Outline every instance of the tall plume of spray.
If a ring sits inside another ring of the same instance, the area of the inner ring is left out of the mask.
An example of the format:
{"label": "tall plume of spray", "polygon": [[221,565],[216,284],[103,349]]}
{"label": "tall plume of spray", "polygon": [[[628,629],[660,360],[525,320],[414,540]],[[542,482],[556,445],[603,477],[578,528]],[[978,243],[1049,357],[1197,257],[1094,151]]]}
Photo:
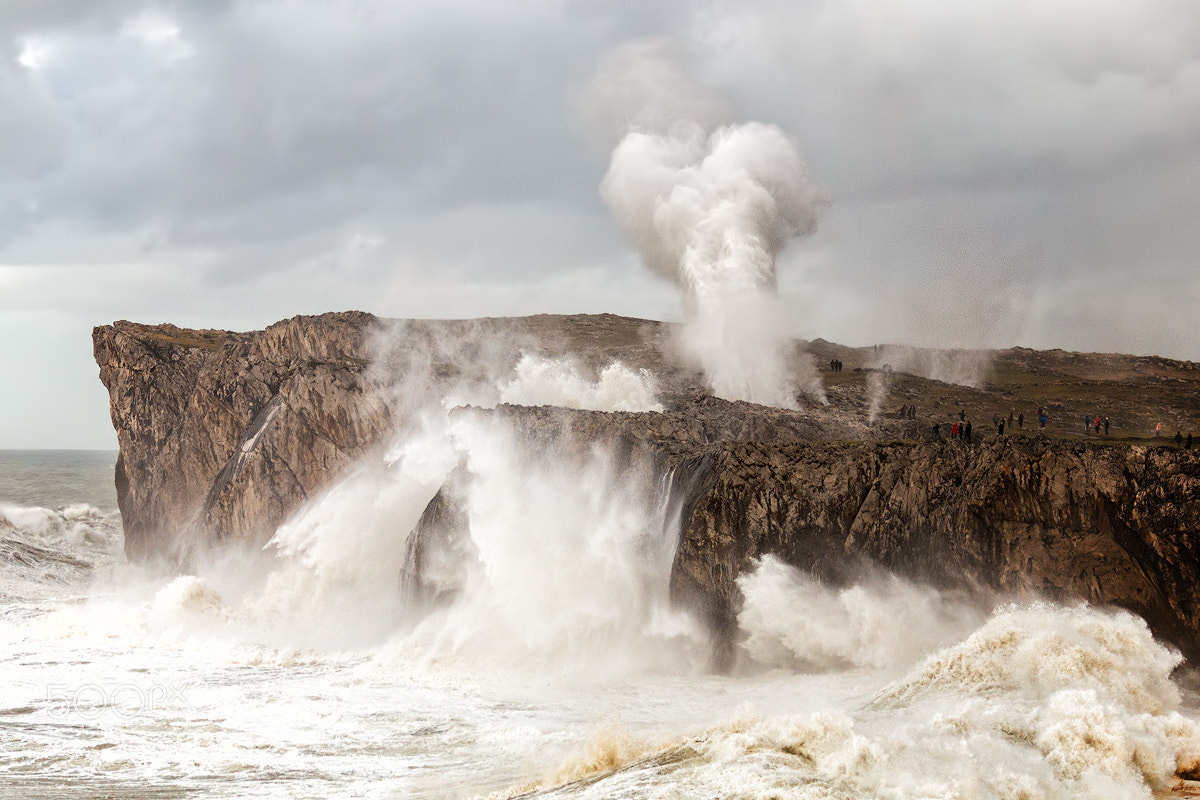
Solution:
{"label": "tall plume of spray", "polygon": [[824,400],[819,380],[810,363],[798,361],[777,294],[776,257],[791,239],[812,233],[830,198],[814,180],[792,142],[778,127],[755,122],[722,126],[721,103],[688,79],[670,42],[651,40],[622,45],[604,56],[588,90],[589,110],[595,118],[620,118],[622,135],[600,189],[602,197],[648,267],[682,289],[685,317],[679,342],[683,357],[701,368],[712,391],[719,397],[794,409],[800,390]]}

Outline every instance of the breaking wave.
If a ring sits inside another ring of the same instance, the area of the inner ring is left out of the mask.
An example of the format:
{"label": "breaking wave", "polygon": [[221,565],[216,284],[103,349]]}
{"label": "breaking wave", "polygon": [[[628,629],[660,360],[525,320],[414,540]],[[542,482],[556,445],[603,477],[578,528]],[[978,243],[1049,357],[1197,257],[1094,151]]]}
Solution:
{"label": "breaking wave", "polygon": [[1200,727],[1180,712],[1182,700],[1170,676],[1181,657],[1153,639],[1143,621],[1127,613],[1039,603],[1001,608],[963,642],[939,650],[862,705],[795,716],[767,714],[749,707],[729,722],[688,737],[655,745],[645,741],[615,745],[600,736],[556,774],[567,781],[541,787],[546,797],[642,797],[652,790],[668,796],[713,796],[807,798],[845,797],[1027,799],[1144,798],[1200,767]]}
{"label": "breaking wave", "polygon": [[57,510],[0,503],[0,595],[10,599],[19,598],[29,593],[40,594],[39,586],[60,585],[75,582],[102,563],[110,563],[120,558],[123,541],[119,515],[84,504],[73,505]]}

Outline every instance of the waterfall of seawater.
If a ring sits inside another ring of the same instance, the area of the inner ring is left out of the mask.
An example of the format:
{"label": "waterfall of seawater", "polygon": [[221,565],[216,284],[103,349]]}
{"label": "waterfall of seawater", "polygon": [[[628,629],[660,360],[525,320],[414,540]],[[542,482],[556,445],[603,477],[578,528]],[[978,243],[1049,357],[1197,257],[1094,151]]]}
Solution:
{"label": "waterfall of seawater", "polygon": [[[669,578],[679,527],[670,502],[669,482],[643,457],[619,454],[602,444],[555,441],[543,447],[526,444],[502,421],[481,414],[459,413],[396,444],[381,462],[361,467],[282,527],[271,543],[279,561],[258,595],[242,603],[238,613],[286,627],[300,619],[317,643],[376,644],[388,637],[429,659],[562,672],[667,669],[677,672],[701,658],[703,635],[687,613],[669,606]],[[437,604],[406,603],[401,578],[420,516],[443,483],[447,502],[456,507],[456,527],[423,544],[424,556],[417,580],[439,587]]]}

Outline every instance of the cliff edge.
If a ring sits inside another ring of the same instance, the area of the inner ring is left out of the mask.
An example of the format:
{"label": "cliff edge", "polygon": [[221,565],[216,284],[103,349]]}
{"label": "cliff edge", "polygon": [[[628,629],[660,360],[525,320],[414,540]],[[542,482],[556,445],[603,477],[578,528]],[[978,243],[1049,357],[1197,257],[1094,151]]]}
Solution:
{"label": "cliff edge", "polygon": [[[833,584],[851,581],[864,569],[880,568],[933,585],[977,592],[1039,595],[1120,606],[1142,615],[1155,631],[1194,659],[1200,654],[1200,543],[1200,454],[1134,434],[1158,413],[1181,421],[1200,414],[1200,370],[1188,362],[1013,350],[990,354],[984,376],[971,386],[937,380],[936,370],[882,370],[877,353],[818,342],[809,347],[851,366],[825,376],[828,404],[811,397],[794,411],[722,401],[706,393],[698,376],[669,357],[669,328],[663,324],[608,315],[463,321],[388,322],[357,311],[294,318],[250,334],[120,322],[96,328],[93,343],[120,444],[116,483],[129,557],[178,559],[194,547],[229,540],[263,543],[283,521],[371,450],[383,448],[412,412],[415,396],[428,388],[403,379],[419,364],[421,381],[485,380],[510,371],[524,352],[573,357],[586,372],[616,359],[657,376],[662,411],[606,412],[509,405],[453,412],[484,415],[542,446],[574,448],[600,441],[647,460],[669,480],[680,523],[670,588],[674,599],[699,610],[713,633],[715,665],[730,665],[740,601],[737,579],[768,553]],[[441,492],[411,535],[406,589],[422,594],[422,560],[459,518],[452,493]],[[1028,402],[1021,389],[1031,387],[1052,418],[1045,429],[1025,424],[1002,435],[988,422]],[[1077,430],[1082,410],[1117,408],[1112,436]],[[974,442],[945,441],[951,421],[976,419]],[[1133,402],[1151,386],[1162,390],[1158,408],[1146,412]]]}

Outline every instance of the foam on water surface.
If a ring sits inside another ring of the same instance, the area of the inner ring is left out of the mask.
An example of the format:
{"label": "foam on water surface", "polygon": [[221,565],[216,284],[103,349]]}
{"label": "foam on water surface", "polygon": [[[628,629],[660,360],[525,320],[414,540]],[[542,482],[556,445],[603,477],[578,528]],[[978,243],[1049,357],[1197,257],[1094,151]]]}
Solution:
{"label": "foam on water surface", "polygon": [[[450,412],[439,400],[416,410],[389,449],[362,463],[293,516],[264,550],[226,547],[197,555],[189,575],[167,575],[123,562],[116,517],[87,507],[0,506],[0,590],[7,600],[0,615],[0,776],[18,795],[56,797],[193,795],[243,797],[437,797],[507,796],[669,798],[1142,798],[1200,762],[1200,735],[1171,675],[1180,660],[1129,613],[1039,603],[1010,606],[951,596],[880,573],[832,588],[770,557],[742,575],[738,671],[730,678],[706,674],[708,635],[689,612],[670,603],[670,577],[679,523],[669,481],[649,461],[593,443],[532,444],[484,412]],[[475,395],[536,401],[533,384],[605,398],[604,377],[589,383],[562,364],[530,360]],[[439,490],[454,523],[426,543],[423,578],[438,591],[419,602],[404,591],[414,527]]]}

